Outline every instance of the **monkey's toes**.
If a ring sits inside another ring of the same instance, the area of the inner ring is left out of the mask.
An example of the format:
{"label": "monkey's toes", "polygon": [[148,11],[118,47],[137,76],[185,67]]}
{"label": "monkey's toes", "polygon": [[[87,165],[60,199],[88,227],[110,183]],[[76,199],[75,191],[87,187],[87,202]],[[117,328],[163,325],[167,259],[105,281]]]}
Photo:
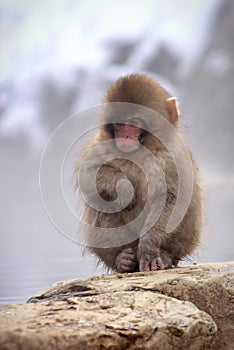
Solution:
{"label": "monkey's toes", "polygon": [[136,257],[136,254],[135,254],[133,249],[131,248],[127,248],[120,252],[116,258],[116,271],[121,273],[128,272],[133,272],[137,270],[137,265],[138,265]]}

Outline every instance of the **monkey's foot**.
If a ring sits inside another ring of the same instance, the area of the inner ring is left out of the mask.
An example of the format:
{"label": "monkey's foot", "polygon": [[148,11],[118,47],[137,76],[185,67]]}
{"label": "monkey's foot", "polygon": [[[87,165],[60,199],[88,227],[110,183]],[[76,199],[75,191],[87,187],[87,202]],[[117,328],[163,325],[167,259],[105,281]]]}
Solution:
{"label": "monkey's foot", "polygon": [[164,250],[160,250],[160,252],[154,255],[155,254],[151,254],[145,253],[143,254],[140,259],[140,271],[149,271],[162,270],[167,269],[172,267],[172,260],[168,253]]}
{"label": "monkey's foot", "polygon": [[137,271],[138,265],[138,264],[135,252],[134,252],[133,248],[129,247],[124,249],[117,255],[116,260],[116,271],[121,273],[128,272],[132,272]]}

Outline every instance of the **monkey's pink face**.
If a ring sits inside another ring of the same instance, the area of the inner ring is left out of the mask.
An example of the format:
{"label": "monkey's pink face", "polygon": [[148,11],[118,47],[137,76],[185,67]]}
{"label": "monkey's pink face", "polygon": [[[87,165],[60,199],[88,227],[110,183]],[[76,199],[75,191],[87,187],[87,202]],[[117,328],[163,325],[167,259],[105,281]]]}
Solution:
{"label": "monkey's pink face", "polygon": [[125,122],[121,123],[122,122],[113,124],[115,136],[115,143],[118,149],[123,152],[126,153],[132,152],[138,149],[139,145],[140,145],[139,140],[140,137],[142,132],[143,124],[142,120],[139,118],[128,118]]}

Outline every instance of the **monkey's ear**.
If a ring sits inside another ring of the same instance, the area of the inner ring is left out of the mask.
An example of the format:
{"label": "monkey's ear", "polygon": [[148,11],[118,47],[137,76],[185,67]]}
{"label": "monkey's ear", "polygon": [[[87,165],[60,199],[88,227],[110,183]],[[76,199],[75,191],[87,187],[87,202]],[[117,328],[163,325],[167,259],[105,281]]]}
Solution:
{"label": "monkey's ear", "polygon": [[176,97],[171,97],[166,100],[167,106],[170,116],[170,120],[172,124],[175,124],[177,121],[179,116],[179,112],[178,103]]}

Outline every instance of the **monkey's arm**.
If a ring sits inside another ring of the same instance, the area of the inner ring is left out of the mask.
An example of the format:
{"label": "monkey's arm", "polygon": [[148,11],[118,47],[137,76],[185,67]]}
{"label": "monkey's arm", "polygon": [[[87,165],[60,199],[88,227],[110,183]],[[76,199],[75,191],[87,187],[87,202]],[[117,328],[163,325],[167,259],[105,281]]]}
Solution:
{"label": "monkey's arm", "polygon": [[140,238],[138,248],[138,258],[140,271],[144,271],[171,268],[172,265],[177,266],[178,262],[187,256],[191,254],[199,243],[202,226],[202,216],[201,193],[198,185],[195,181],[194,190],[188,210],[181,222],[173,232],[166,233],[165,228],[165,224],[167,221],[171,210],[171,206],[174,205],[174,199],[169,195],[168,195],[165,209],[156,225],[150,229],[147,233]]}

